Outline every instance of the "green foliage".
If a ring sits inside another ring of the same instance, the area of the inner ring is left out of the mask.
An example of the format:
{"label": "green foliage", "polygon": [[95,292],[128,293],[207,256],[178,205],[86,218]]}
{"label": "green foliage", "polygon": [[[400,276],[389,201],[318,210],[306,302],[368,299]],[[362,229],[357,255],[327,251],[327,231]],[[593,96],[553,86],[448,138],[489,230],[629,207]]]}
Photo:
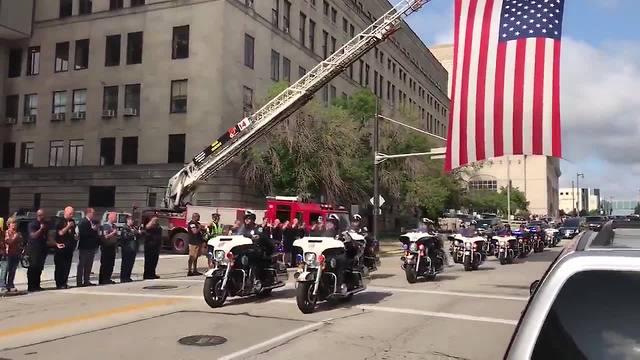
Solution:
{"label": "green foliage", "polygon": [[[508,209],[508,204],[507,189],[503,187],[499,192],[489,191],[474,191],[469,194],[468,199],[468,207],[474,211],[481,212],[498,212],[502,214],[506,214]],[[511,188],[511,212],[514,214],[527,211],[529,204],[523,192],[519,191],[517,188]]]}

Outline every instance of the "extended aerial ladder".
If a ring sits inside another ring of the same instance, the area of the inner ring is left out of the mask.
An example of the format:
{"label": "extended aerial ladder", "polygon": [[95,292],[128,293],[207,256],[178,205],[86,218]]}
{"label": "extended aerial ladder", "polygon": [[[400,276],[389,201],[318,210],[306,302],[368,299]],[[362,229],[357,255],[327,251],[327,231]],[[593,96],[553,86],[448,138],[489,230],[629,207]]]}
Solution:
{"label": "extended aerial ladder", "polygon": [[327,58],[253,114],[243,119],[193,158],[194,159],[170,179],[165,193],[164,206],[168,208],[182,208],[190,199],[199,184],[205,181],[262,136],[266,134],[274,127],[310,101],[314,94],[370,50],[385,40],[398,29],[403,18],[417,11],[431,0],[402,0],[385,14]]}

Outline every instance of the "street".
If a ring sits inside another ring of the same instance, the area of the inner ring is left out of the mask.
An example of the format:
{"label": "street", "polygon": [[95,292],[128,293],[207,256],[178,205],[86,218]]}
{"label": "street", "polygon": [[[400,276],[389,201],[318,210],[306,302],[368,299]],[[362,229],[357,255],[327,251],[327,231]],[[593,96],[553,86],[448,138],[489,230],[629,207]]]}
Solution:
{"label": "street", "polygon": [[[501,359],[527,298],[530,283],[541,276],[559,251],[558,247],[519,261],[515,264],[502,266],[492,257],[478,271],[464,272],[461,265],[446,268],[436,281],[408,284],[400,267],[399,255],[384,257],[367,291],[356,295],[351,302],[334,307],[323,304],[312,315],[303,315],[296,306],[292,275],[288,285],[274,292],[271,298],[263,300],[253,298],[231,299],[220,309],[209,309],[202,297],[202,278],[185,277],[186,256],[162,256],[158,269],[162,279],[107,286],[44,292],[0,299],[0,359],[140,359],[144,358],[163,359],[324,359],[328,357],[358,359]],[[208,335],[188,346],[177,342],[182,338],[196,335]],[[143,261],[137,260],[134,272],[140,273]]]}

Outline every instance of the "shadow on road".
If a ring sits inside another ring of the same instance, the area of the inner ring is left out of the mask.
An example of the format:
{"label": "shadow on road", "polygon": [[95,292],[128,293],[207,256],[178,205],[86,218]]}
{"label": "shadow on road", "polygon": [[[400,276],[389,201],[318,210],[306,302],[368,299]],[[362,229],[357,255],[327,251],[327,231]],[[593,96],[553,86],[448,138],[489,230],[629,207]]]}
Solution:
{"label": "shadow on road", "polygon": [[397,275],[391,274],[383,274],[375,273],[370,276],[371,278],[371,280],[383,279],[390,278],[395,276]]}

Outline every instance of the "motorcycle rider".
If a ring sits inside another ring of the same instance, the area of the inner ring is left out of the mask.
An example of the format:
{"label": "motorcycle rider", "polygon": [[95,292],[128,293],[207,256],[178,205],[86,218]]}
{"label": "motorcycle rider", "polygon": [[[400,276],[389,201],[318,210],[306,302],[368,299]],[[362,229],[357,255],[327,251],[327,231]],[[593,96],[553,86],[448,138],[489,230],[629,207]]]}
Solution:
{"label": "motorcycle rider", "polygon": [[335,258],[336,262],[336,271],[337,283],[340,287],[340,291],[343,295],[347,293],[347,286],[344,282],[344,275],[349,258],[350,259],[349,255],[352,255],[353,249],[352,242],[345,236],[340,236],[340,222],[339,217],[335,214],[330,214],[327,218],[324,231],[322,235],[324,237],[331,237],[342,241],[345,245],[345,249],[338,252],[334,252],[330,250],[325,251],[325,256],[328,258]]}
{"label": "motorcycle rider", "polygon": [[418,228],[418,231],[433,234],[435,233],[434,227],[435,223],[430,219],[425,217],[421,219],[421,222]]}
{"label": "motorcycle rider", "polygon": [[239,235],[252,239],[254,243],[258,246],[259,250],[258,254],[252,259],[253,268],[257,279],[263,280],[264,268],[268,266],[268,260],[275,251],[275,247],[268,236],[264,233],[262,228],[256,225],[256,214],[250,210],[245,210],[244,223],[237,233]]}
{"label": "motorcycle rider", "polygon": [[362,223],[362,216],[358,214],[354,214],[352,218],[350,226],[350,230],[351,230],[359,234],[363,232]]}

